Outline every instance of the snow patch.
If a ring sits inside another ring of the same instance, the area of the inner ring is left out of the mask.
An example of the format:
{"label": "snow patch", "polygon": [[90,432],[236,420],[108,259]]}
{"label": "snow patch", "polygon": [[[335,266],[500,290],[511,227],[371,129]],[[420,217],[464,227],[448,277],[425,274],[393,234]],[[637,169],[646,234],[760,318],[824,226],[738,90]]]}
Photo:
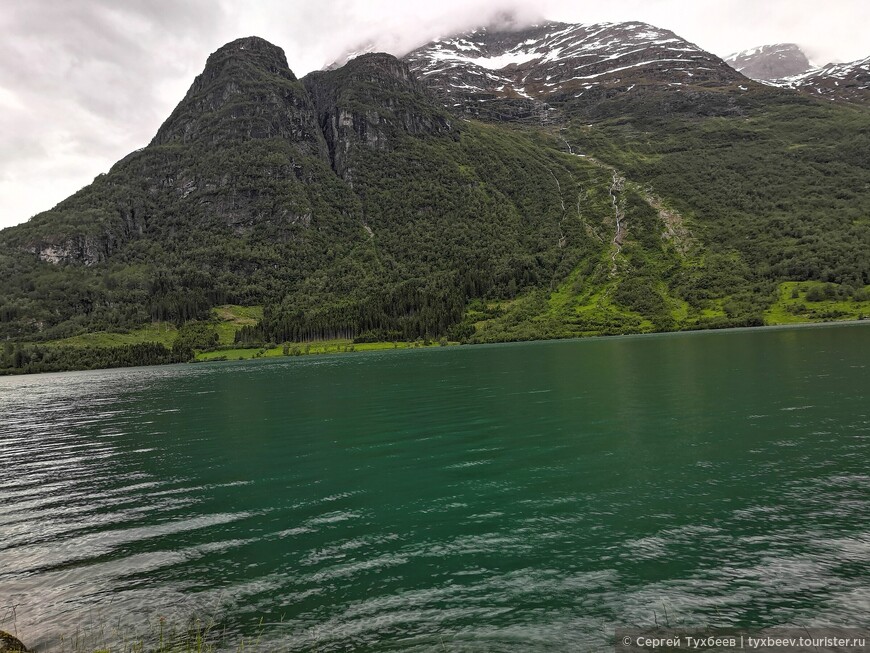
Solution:
{"label": "snow patch", "polygon": [[468,61],[473,64],[492,70],[500,70],[510,65],[520,65],[536,59],[542,58],[537,53],[517,52],[509,52],[502,55],[491,57],[485,57],[469,58]]}

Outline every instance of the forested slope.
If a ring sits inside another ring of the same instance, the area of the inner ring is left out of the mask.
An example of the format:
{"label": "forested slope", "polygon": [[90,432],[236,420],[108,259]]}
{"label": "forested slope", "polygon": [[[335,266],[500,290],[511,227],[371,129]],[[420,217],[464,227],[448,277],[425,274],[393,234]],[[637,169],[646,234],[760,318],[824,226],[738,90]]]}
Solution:
{"label": "forested slope", "polygon": [[[406,64],[385,53],[361,56],[340,68],[295,79],[279,47],[248,37],[218,49],[152,142],[55,208],[0,234],[0,336],[5,340],[0,369],[33,371],[187,359],[198,349],[212,345],[213,308],[222,305],[263,306],[262,320],[239,323],[235,339],[243,345],[321,340],[392,341],[424,338],[474,342],[764,324],[774,322],[859,317],[869,310],[870,264],[870,111],[859,105],[838,105],[755,84],[733,72],[686,89],[669,82],[660,65],[651,77],[635,71],[629,85],[617,78],[580,93],[556,90],[546,97],[546,120],[505,120],[455,111],[418,81]],[[136,331],[151,322],[204,327],[180,330],[177,348],[60,353],[82,333]],[[465,88],[463,107],[476,100]]]}

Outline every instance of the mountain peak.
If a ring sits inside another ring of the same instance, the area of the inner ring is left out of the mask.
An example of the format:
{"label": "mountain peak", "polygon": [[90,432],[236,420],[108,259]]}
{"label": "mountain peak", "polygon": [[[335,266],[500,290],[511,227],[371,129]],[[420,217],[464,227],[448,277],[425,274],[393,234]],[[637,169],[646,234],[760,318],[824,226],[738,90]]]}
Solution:
{"label": "mountain peak", "polygon": [[358,67],[367,67],[381,69],[388,69],[392,71],[401,70],[407,70],[407,66],[395,56],[391,54],[383,52],[367,52],[356,57],[347,63],[352,69]]}
{"label": "mountain peak", "polygon": [[223,74],[230,65],[239,63],[292,80],[296,79],[289,67],[283,49],[258,36],[249,36],[232,41],[222,46],[209,56],[203,74],[207,77]]}
{"label": "mountain peak", "polygon": [[315,152],[324,149],[306,92],[289,67],[283,50],[261,38],[252,36],[235,40],[221,47],[209,56],[203,72],[197,76],[184,98],[161,127],[152,143],[157,144],[198,141],[213,144],[221,141],[257,138],[286,138]]}
{"label": "mountain peak", "polygon": [[779,43],[759,46],[730,55],[724,60],[739,72],[754,80],[770,82],[775,80],[802,74],[810,70],[812,66],[802,49],[796,43]]}
{"label": "mountain peak", "polygon": [[522,28],[497,31],[485,28],[434,41],[407,54],[404,58],[413,73],[448,105],[475,116],[493,116],[500,120],[548,121],[553,114],[547,104],[566,101],[592,104],[637,87],[688,88],[725,87],[739,84],[746,81],[719,59],[671,32],[642,22],[575,24],[548,21]]}

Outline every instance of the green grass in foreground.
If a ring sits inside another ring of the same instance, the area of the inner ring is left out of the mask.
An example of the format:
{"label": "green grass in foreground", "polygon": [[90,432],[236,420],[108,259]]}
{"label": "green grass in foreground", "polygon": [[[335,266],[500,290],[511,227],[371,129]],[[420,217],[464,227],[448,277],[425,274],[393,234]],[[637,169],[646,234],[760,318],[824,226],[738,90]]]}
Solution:
{"label": "green grass in foreground", "polygon": [[234,651],[238,653],[259,650],[260,640],[259,635],[240,639],[236,642],[234,637],[222,630],[213,622],[204,622],[198,619],[193,619],[185,625],[170,625],[163,617],[148,623],[144,632],[131,634],[129,630],[120,626],[78,630],[71,635],[64,635],[49,649],[61,653],[217,653],[217,651]]}

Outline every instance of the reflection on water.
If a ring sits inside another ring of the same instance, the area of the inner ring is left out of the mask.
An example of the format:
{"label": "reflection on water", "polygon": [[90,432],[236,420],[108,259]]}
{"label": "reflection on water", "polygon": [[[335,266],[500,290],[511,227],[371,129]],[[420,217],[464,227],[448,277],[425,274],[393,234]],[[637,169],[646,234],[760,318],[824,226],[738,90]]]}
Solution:
{"label": "reflection on water", "polygon": [[81,627],[112,624],[129,633],[158,618],[213,617],[233,638],[263,629],[262,642],[279,650],[344,650],[357,645],[402,650],[599,648],[617,625],[648,625],[664,614],[671,624],[751,627],[818,624],[863,625],[870,619],[870,474],[870,404],[867,400],[870,328],[851,326],[610,339],[42,375],[0,379],[0,452],[6,473],[0,479],[0,629],[15,626],[28,644],[46,646]]}

